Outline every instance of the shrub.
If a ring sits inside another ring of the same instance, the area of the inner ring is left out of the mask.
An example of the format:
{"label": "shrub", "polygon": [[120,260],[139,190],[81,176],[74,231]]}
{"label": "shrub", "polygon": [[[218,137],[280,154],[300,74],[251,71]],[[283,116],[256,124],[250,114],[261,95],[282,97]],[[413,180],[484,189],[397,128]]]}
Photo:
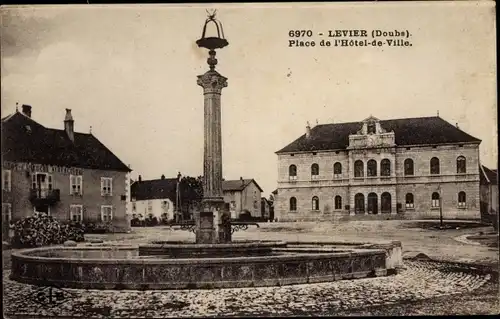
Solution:
{"label": "shrub", "polygon": [[83,230],[82,228],[73,224],[63,224],[61,223],[51,216],[43,215],[31,216],[18,221],[13,226],[14,234],[11,242],[13,247],[18,248],[38,247],[48,245],[61,244],[68,240],[78,241],[76,242],[84,241]]}

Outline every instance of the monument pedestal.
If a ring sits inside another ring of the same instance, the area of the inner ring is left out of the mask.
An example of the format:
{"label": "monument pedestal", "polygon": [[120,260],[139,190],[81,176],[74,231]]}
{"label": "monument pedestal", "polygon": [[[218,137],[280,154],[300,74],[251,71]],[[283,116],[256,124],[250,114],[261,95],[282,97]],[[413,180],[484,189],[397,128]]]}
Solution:
{"label": "monument pedestal", "polygon": [[[224,201],[222,197],[208,198],[203,199],[202,209],[199,214],[196,224],[196,243],[201,244],[229,243],[231,240],[231,232],[230,217],[229,212],[224,211]],[[219,217],[215,221],[215,212],[218,212]]]}
{"label": "monument pedestal", "polygon": [[199,212],[199,217],[196,224],[196,244],[213,244],[217,243],[217,239],[216,232],[214,226],[214,215],[213,211],[209,210],[203,210]]}

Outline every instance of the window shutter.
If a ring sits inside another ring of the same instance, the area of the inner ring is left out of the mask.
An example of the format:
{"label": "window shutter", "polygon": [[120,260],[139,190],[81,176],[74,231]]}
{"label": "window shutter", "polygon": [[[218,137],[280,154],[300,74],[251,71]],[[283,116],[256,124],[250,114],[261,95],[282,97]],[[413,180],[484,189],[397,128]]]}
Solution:
{"label": "window shutter", "polygon": [[[104,180],[105,179],[101,178],[101,196],[105,195],[104,194]],[[101,208],[101,216],[102,214],[102,206]]]}
{"label": "window shutter", "polygon": [[80,194],[83,194],[83,178],[82,176],[78,176],[77,179],[77,186],[78,184],[77,188]]}
{"label": "window shutter", "polygon": [[32,188],[35,189],[37,188],[36,175],[37,174],[33,174],[32,177]]}
{"label": "window shutter", "polygon": [[52,179],[52,175],[50,174],[48,174],[48,189],[51,190],[53,189]]}

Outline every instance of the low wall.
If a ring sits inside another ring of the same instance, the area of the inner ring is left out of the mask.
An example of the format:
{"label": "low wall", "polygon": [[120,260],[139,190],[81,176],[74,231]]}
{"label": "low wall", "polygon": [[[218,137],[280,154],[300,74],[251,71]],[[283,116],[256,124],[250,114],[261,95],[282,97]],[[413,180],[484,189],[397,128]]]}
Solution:
{"label": "low wall", "polygon": [[[387,275],[386,262],[386,251],[381,249],[358,249],[348,252],[315,252],[268,256],[231,258],[163,259],[137,258],[119,259],[107,258],[64,258],[35,256],[54,249],[60,249],[71,252],[75,255],[83,255],[85,250],[92,250],[94,255],[99,253],[99,249],[92,247],[41,248],[18,251],[12,254],[12,268],[11,279],[30,284],[71,288],[98,289],[183,289],[275,286],[332,281],[336,280]],[[130,248],[113,248],[107,247],[100,250],[108,257],[117,251],[121,251],[120,256],[137,254],[137,250]]]}

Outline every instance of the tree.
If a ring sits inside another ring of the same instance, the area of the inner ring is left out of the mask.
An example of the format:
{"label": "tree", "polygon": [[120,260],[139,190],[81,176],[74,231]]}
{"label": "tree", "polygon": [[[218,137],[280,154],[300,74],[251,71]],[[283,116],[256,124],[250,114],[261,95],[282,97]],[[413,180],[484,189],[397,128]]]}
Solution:
{"label": "tree", "polygon": [[201,176],[197,177],[183,176],[180,181],[179,187],[181,206],[181,210],[185,217],[190,210],[199,206],[203,197],[203,185]]}

